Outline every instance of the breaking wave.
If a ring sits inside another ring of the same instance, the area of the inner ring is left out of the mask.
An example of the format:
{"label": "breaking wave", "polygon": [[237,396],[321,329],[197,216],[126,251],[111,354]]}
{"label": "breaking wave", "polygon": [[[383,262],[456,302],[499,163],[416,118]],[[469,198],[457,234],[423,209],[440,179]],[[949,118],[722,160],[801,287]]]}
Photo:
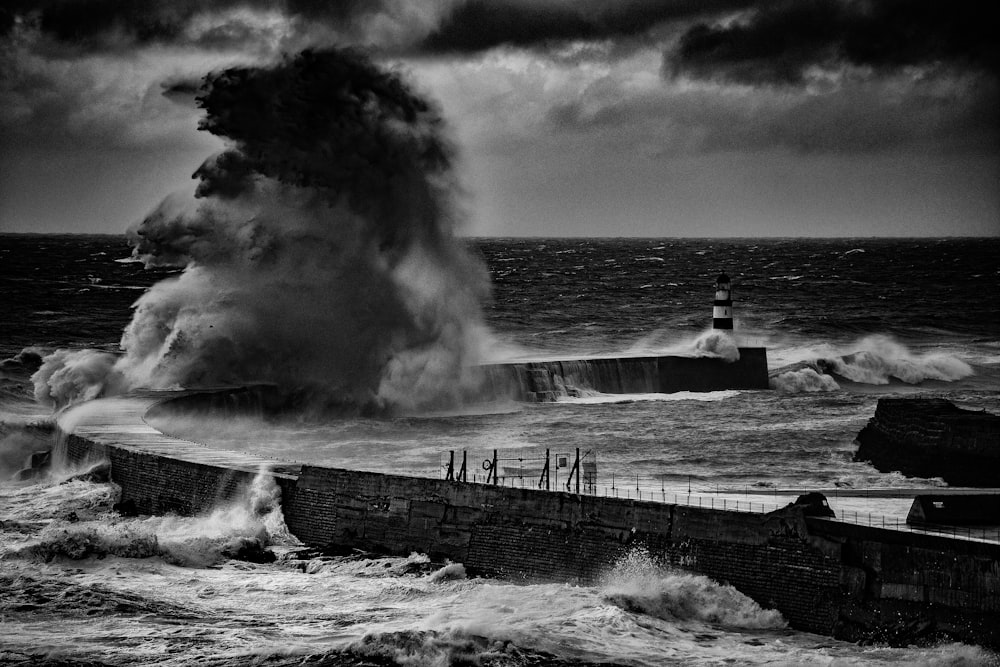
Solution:
{"label": "breaking wave", "polygon": [[633,549],[620,560],[604,578],[603,593],[606,600],[625,610],[667,620],[696,620],[736,628],[759,629],[785,627],[786,622],[778,611],[766,610],[731,586],[719,584],[704,576],[680,572],[662,566],[644,549]]}
{"label": "breaking wave", "polygon": [[950,354],[939,352],[920,354],[913,353],[902,344],[887,336],[878,335],[864,338],[857,345],[857,351],[837,357],[822,359],[821,363],[832,372],[855,382],[875,385],[888,384],[893,378],[909,384],[917,384],[926,380],[955,381],[973,375],[973,370],[969,364]]}
{"label": "breaking wave", "polygon": [[[112,509],[119,498],[119,488],[112,484],[92,484],[84,482],[70,482],[73,486],[55,485],[39,489],[38,485],[25,488],[26,498],[38,497],[41,501],[34,520],[51,519],[34,538],[9,553],[12,557],[45,562],[58,558],[81,559],[91,557],[116,556],[126,558],[145,558],[157,556],[172,564],[190,567],[204,567],[229,558],[267,562],[274,560],[274,556],[265,549],[270,546],[298,544],[285,525],[280,505],[280,490],[272,478],[262,471],[237,497],[209,512],[195,517],[163,516],[135,518],[122,517]],[[21,516],[32,516],[32,512],[21,509]]]}
{"label": "breaking wave", "polygon": [[134,256],[148,267],[178,267],[182,271],[155,284],[134,304],[134,315],[121,337],[122,357],[93,350],[55,352],[34,376],[37,398],[55,408],[136,387],[164,389],[266,382],[322,405],[411,408],[459,403],[469,385],[484,328],[480,303],[489,297],[489,278],[482,261],[456,234],[463,221],[452,145],[437,106],[415,93],[398,73],[380,68],[356,50],[305,51],[268,67],[235,67],[206,75],[197,101],[205,113],[199,128],[225,139],[226,150],[206,160],[194,174],[200,181],[194,199],[180,193],[168,197],[129,232]]}
{"label": "breaking wave", "polygon": [[664,329],[659,329],[644,336],[629,346],[624,352],[628,355],[667,355],[718,358],[731,362],[738,361],[740,357],[737,341],[732,333],[722,330],[708,329],[693,337],[689,335],[679,336],[674,332]]}
{"label": "breaking wave", "polygon": [[807,367],[798,369],[785,371],[770,377],[769,382],[771,388],[787,393],[821,392],[837,390],[841,388],[831,376],[821,373],[816,368]]}
{"label": "breaking wave", "polygon": [[791,364],[771,372],[770,383],[772,388],[790,393],[840,390],[842,381],[870,385],[886,385],[896,382],[915,385],[928,381],[954,382],[974,375],[974,370],[969,364],[952,354],[936,351],[916,353],[891,337],[883,335],[871,335],[849,345],[835,346],[826,344],[797,350],[790,355],[786,352],[782,356],[799,359]]}

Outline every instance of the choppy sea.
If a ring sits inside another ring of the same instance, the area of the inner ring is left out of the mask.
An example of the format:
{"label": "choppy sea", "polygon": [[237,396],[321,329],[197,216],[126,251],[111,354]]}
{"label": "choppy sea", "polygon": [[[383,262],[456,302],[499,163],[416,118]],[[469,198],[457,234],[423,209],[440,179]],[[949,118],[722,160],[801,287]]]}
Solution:
{"label": "choppy sea", "polygon": [[[1000,278],[1000,239],[679,240],[475,239],[494,283],[485,318],[494,334],[486,360],[626,354],[687,353],[710,326],[715,275],[724,270],[733,280],[737,342],[767,348],[772,390],[612,396],[590,393],[547,404],[494,403],[446,412],[330,420],[204,418],[156,423],[164,431],[214,447],[235,447],[277,458],[438,477],[448,450],[467,450],[474,461],[496,448],[505,460],[505,483],[529,485],[539,452],[583,450],[597,460],[597,493],[705,502],[783,503],[788,490],[824,488],[835,511],[876,514],[875,521],[906,516],[906,489],[945,485],[941,479],[912,479],[853,461],[854,439],[883,395],[939,396],[965,407],[1000,413],[1000,311],[995,294]],[[642,551],[629,554],[595,586],[523,585],[465,577],[461,564],[430,563],[427,558],[323,557],[297,552],[276,511],[264,518],[250,509],[266,489],[248,489],[246,498],[201,517],[121,517],[110,510],[117,496],[114,485],[50,478],[28,482],[9,481],[29,452],[47,444],[50,413],[32,400],[23,350],[116,349],[135,299],[171,270],[144,270],[117,236],[0,236],[0,471],[0,664],[292,665],[297,664],[803,664],[995,664],[997,659],[976,646],[950,644],[927,648],[861,646],[788,629],[779,614],[703,577],[665,569]],[[259,565],[229,558],[234,542],[261,534],[272,544],[279,560]],[[892,488],[902,499],[865,498]]]}

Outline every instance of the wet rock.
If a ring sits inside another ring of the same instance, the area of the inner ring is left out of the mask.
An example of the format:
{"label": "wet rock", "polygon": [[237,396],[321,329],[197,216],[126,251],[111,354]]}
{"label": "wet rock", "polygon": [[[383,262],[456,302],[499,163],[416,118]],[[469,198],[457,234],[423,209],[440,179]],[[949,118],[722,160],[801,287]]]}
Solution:
{"label": "wet rock", "polygon": [[46,473],[51,468],[51,450],[41,450],[33,452],[29,455],[24,463],[25,467],[17,472],[13,477],[14,480],[23,481],[35,479]]}
{"label": "wet rock", "polygon": [[135,517],[139,515],[139,512],[133,499],[126,499],[113,505],[112,510],[124,517]]}
{"label": "wet rock", "polygon": [[72,476],[66,479],[65,482],[78,481],[82,481],[94,483],[106,483],[110,481],[110,463],[104,462],[93,467],[88,470]]}
{"label": "wet rock", "polygon": [[255,538],[243,538],[234,543],[229,545],[222,551],[222,555],[229,559],[261,564],[274,562],[276,558],[275,554],[266,548],[266,546],[259,540]]}
{"label": "wet rock", "polygon": [[882,472],[898,471],[908,476],[925,477],[940,477],[951,486],[1000,487],[1000,416],[986,412],[962,409],[943,399],[913,398],[880,398],[873,416],[857,436],[858,448],[853,460],[870,462]]}

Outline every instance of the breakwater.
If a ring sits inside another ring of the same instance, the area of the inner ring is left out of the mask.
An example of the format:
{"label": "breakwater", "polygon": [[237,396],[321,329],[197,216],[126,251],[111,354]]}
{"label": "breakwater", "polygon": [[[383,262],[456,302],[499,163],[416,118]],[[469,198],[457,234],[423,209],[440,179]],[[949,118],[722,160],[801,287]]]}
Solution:
{"label": "breakwater", "polygon": [[681,391],[711,391],[731,389],[765,389],[769,388],[766,347],[739,347],[739,359],[731,361],[715,357],[658,356],[634,357],[603,357],[584,359],[526,361],[483,365],[485,393],[531,402],[554,401],[558,396],[577,395],[588,390],[613,394],[636,393],[669,393]]}
{"label": "breakwater", "polygon": [[214,450],[165,436],[145,424],[141,416],[170,396],[150,395],[96,401],[62,414],[58,423],[65,436],[65,457],[77,465],[93,459],[109,461],[111,479],[122,488],[122,501],[132,501],[139,512],[195,514],[235,495],[264,467],[281,488],[283,508],[289,530],[307,545],[404,554],[417,551],[463,563],[470,574],[528,580],[592,581],[631,549],[642,549],[667,564],[727,582],[765,607],[778,609],[794,628],[850,639],[870,639],[902,643],[950,638],[1000,649],[1000,544],[854,525],[811,515],[802,505],[767,513],[754,513],[372,473],[272,461],[262,457]]}
{"label": "breakwater", "polygon": [[854,460],[869,461],[883,472],[899,471],[909,476],[942,477],[949,485],[1000,488],[1000,416],[978,411],[964,410],[943,399],[901,398],[880,398],[874,415],[857,436],[859,447]]}

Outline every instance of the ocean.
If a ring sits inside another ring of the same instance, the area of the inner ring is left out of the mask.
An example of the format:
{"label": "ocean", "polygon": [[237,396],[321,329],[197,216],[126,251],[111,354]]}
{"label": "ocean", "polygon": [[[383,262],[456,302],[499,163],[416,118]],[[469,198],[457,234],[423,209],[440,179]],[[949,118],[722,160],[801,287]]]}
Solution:
{"label": "ocean", "polygon": [[[963,407],[1000,413],[1000,308],[993,293],[1000,282],[1000,239],[469,239],[488,269],[492,290],[484,306],[483,361],[618,355],[696,354],[710,327],[715,276],[724,271],[732,278],[737,343],[767,348],[772,390],[610,396],[584,390],[541,405],[504,401],[362,415],[211,418],[154,420],[159,429],[200,443],[283,459],[440,478],[449,451],[467,451],[474,468],[496,448],[504,462],[504,484],[532,486],[540,453],[581,451],[597,462],[594,493],[672,501],[778,506],[803,489],[823,489],[836,513],[862,521],[899,521],[906,513],[911,489],[946,486],[940,478],[912,479],[853,461],[854,438],[884,395],[941,396]],[[0,237],[0,383],[0,620],[0,664],[217,665],[623,664],[997,664],[997,657],[976,646],[950,644],[926,648],[858,645],[789,629],[780,615],[707,578],[665,568],[641,550],[629,554],[596,585],[519,584],[466,577],[461,564],[431,563],[425,555],[330,557],[299,552],[276,514],[264,519],[250,511],[261,488],[202,517],[122,517],[111,511],[117,495],[114,485],[66,479],[67,471],[34,481],[10,481],[30,452],[48,443],[51,409],[33,400],[29,378],[33,360],[59,349],[116,351],[137,297],[178,269],[142,267],[121,237],[4,235]],[[239,539],[263,534],[279,557],[274,563],[250,563],[226,557]]]}

